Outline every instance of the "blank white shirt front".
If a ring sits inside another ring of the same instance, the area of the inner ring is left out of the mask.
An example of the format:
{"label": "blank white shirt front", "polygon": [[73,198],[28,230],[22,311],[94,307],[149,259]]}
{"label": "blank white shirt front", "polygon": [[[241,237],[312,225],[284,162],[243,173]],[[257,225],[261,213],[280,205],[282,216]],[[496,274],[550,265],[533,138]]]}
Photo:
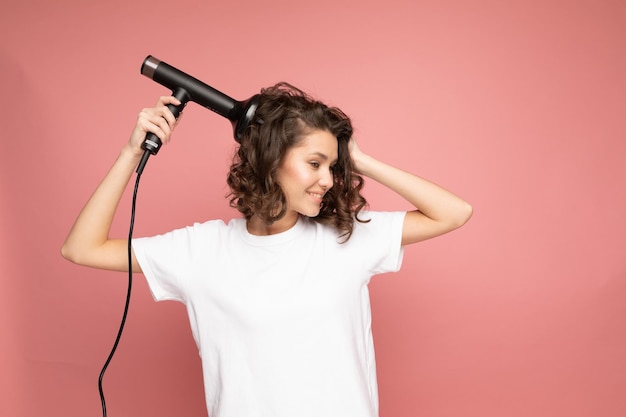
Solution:
{"label": "blank white shirt front", "polygon": [[399,270],[403,251],[400,245],[404,213],[367,212],[361,216],[372,220],[368,223],[356,223],[353,235],[347,243],[340,244],[336,230],[301,217],[294,227],[282,233],[268,236],[254,236],[247,232],[244,219],[233,219],[227,225],[219,220],[198,224],[159,236],[134,240],[133,248],[156,300],[178,300],[186,305],[193,334],[202,359],[207,406],[210,417],[376,417],[378,413],[377,386],[368,284],[372,275]]}

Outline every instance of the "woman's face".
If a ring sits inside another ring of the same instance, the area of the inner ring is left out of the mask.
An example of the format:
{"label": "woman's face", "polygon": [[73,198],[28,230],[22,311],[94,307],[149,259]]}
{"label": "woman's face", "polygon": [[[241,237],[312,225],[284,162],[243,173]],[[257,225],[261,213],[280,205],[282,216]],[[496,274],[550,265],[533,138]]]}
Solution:
{"label": "woman's face", "polygon": [[336,137],[328,131],[322,130],[314,130],[303,138],[299,143],[286,151],[277,172],[277,180],[286,196],[288,208],[285,218],[292,218],[299,213],[309,217],[314,217],[318,215],[324,194],[333,186],[333,176],[332,169],[338,158],[338,143]]}

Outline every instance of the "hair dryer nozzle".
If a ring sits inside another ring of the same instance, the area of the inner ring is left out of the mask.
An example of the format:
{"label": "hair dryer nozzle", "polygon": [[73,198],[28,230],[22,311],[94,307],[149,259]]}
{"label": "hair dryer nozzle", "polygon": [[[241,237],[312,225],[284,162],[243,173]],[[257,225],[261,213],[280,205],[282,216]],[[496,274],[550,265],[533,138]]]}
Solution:
{"label": "hair dryer nozzle", "polygon": [[240,142],[244,132],[248,126],[252,121],[254,119],[255,113],[259,103],[260,95],[256,94],[246,101],[239,103],[242,109],[241,114],[237,120],[232,122],[234,131],[235,139],[238,142]]}

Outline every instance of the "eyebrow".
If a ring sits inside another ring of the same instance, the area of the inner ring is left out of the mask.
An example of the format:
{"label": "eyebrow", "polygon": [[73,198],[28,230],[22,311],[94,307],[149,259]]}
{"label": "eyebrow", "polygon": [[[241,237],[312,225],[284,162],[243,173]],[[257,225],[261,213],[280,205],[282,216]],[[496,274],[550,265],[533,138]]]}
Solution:
{"label": "eyebrow", "polygon": [[[326,161],[330,158],[325,154],[321,152],[317,151],[316,152],[312,152],[309,154],[310,156],[314,155],[319,157],[325,161]],[[332,162],[337,162],[337,159],[336,159]]]}

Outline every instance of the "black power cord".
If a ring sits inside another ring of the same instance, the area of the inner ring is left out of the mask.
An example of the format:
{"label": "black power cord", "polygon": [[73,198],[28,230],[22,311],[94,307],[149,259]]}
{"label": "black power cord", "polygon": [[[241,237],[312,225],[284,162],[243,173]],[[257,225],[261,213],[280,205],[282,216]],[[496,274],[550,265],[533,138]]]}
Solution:
{"label": "black power cord", "polygon": [[115,342],[109,355],[100,373],[98,381],[98,385],[102,407],[103,417],[107,417],[106,407],[106,403],[102,386],[102,381],[109,364],[117,349],[125,324],[129,308],[132,285],[132,258],[131,254],[132,248],[132,240],[134,225],[136,201],[139,182],[141,176],[141,172],[138,172],[136,178],[132,201],[131,216],[129,230],[127,249],[128,265],[128,284],[126,300],[122,318]]}

